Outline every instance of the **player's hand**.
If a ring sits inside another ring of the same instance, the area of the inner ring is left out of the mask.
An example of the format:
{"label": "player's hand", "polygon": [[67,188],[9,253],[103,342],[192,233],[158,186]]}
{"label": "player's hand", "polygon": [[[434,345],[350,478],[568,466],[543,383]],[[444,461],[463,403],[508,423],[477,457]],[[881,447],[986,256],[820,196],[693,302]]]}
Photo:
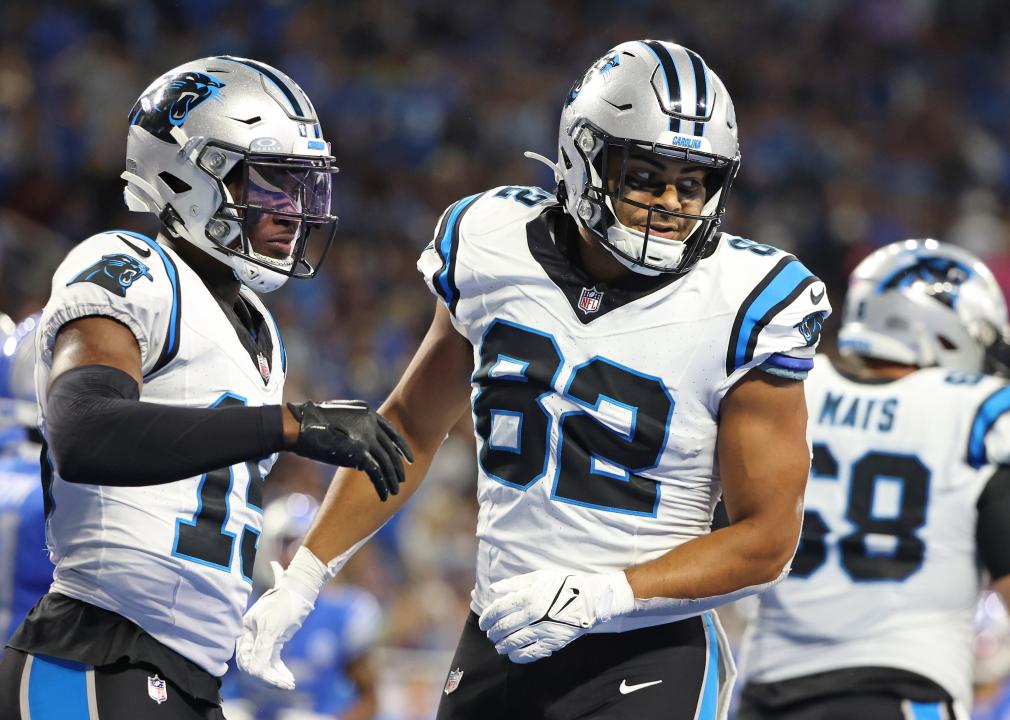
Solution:
{"label": "player's hand", "polygon": [[270,562],[274,575],[274,587],[262,595],[246,613],[243,619],[243,631],[236,646],[236,661],[241,670],[268,683],[283,689],[294,689],[295,679],[280,657],[285,643],[295,634],[314,607],[316,598],[326,578],[326,566],[305,548],[300,548],[286,571],[276,562]]}
{"label": "player's hand", "polygon": [[339,400],[323,402],[288,403],[288,407],[299,424],[299,437],[289,449],[300,455],[333,465],[348,467],[364,471],[372,481],[380,500],[385,501],[390,494],[397,494],[404,479],[403,460],[413,462],[413,455],[407,443],[390,423],[360,400]]}
{"label": "player's hand", "polygon": [[635,605],[633,592],[623,572],[604,574],[570,574],[558,571],[535,571],[494,583],[490,589],[498,598],[487,607],[479,618],[479,628],[485,631],[499,654],[507,654],[514,663],[528,663],[548,656],[562,648],[597,624],[631,611]]}

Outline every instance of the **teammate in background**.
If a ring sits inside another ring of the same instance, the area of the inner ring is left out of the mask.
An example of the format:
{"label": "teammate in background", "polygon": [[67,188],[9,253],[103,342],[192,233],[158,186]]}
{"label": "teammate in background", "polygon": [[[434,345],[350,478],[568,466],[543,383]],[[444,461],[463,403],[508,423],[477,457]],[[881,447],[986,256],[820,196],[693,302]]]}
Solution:
{"label": "teammate in background", "polygon": [[312,277],[332,240],[337,219],[330,211],[331,174],[336,171],[309,98],[283,73],[256,61],[223,55],[185,63],[153,82],[130,113],[125,198],[130,210],[155,213],[163,224],[157,241],[129,231],[101,232],[76,246],[57,270],[36,339],[36,377],[45,445],[42,472],[50,553],[56,567],[52,587],[11,638],[0,666],[0,716],[37,720],[101,715],[102,720],[222,718],[218,686],[240,630],[262,518],[263,482],[280,450],[287,449],[314,459],[366,469],[382,499],[402,480],[401,440],[390,426],[359,401],[280,406],[285,375],[285,353],[274,321],[255,293],[273,291],[291,277]]}
{"label": "teammate in background", "polygon": [[884,247],[863,260],[851,276],[839,341],[840,351],[860,362],[852,373],[820,357],[806,384],[814,452],[801,541],[789,579],[761,596],[758,615],[743,653],[744,688],[739,720],[943,719],[966,718],[971,702],[973,616],[980,588],[979,559],[1004,600],[1010,599],[1010,473],[997,465],[1010,462],[1010,385],[985,371],[1006,374],[1008,321],[1005,300],[989,269],[965,250],[931,240],[908,240]]}
{"label": "teammate in background", "polygon": [[[562,109],[556,165],[557,193],[530,187],[500,187],[459,200],[446,211],[417,265],[439,301],[429,333],[382,410],[418,452],[407,492],[381,507],[361,492],[352,473],[339,473],[307,540],[275,587],[250,609],[236,655],[239,666],[278,685],[294,685],[279,648],[303,620],[327,578],[415,491],[447,431],[472,404],[479,455],[479,547],[472,610],[448,674],[439,719],[618,717],[685,719],[722,717],[734,670],[712,607],[767,587],[783,575],[795,550],[801,524],[800,509],[809,460],[803,385],[828,306],[824,287],[797,259],[772,247],[718,232],[740,159],[734,108],[724,85],[697,54],[673,42],[623,42],[600,58],[571,89]],[[733,525],[710,533],[710,521],[721,490]]]}
{"label": "teammate in background", "polygon": [[[292,671],[297,682],[297,691],[293,693],[267,685],[231,668],[222,685],[228,719],[285,720],[295,715],[299,720],[339,718],[343,720],[371,720],[377,711],[377,692],[373,650],[381,628],[381,613],[377,599],[365,590],[348,584],[330,584],[319,595],[315,610],[284,648],[283,661]],[[272,587],[275,570],[289,563],[304,537],[320,504],[308,495],[296,493],[273,501],[265,508],[262,533],[254,578],[258,587]]]}
{"label": "teammate in background", "polygon": [[20,624],[30,609],[48,590],[52,580],[53,568],[46,549],[44,508],[39,465],[41,439],[36,428],[37,408],[34,386],[34,337],[39,317],[34,314],[15,326],[6,315],[0,315],[0,453],[0,631],[5,642]]}

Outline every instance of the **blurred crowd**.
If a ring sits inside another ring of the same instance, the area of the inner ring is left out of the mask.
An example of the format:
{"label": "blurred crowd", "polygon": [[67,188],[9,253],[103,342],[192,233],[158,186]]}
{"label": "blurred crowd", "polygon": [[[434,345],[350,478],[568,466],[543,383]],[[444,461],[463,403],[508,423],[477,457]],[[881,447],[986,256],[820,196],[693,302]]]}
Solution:
{"label": "blurred crowd", "polygon": [[[501,184],[554,185],[544,168],[523,158],[524,149],[555,156],[558,114],[566,91],[590,63],[619,41],[641,37],[671,39],[697,50],[724,80],[736,103],[744,160],[730,203],[725,229],[794,252],[827,283],[837,308],[848,270],[872,249],[900,238],[930,236],[964,245],[988,260],[1005,289],[1010,287],[1010,32],[1010,3],[1000,0],[765,0],[761,2],[638,0],[517,0],[509,2],[430,0],[245,0],[49,0],[43,4],[15,0],[0,4],[0,308],[18,318],[44,305],[53,268],[72,245],[95,232],[116,227],[156,232],[148,218],[125,211],[121,180],[128,112],[140,92],[163,71],[192,58],[223,53],[255,57],[288,72],[313,99],[341,170],[333,191],[340,220],[338,241],[318,279],[293,283],[266,299],[277,317],[291,360],[288,396],[383,398],[400,374],[430,319],[434,302],[413,266],[443,208],[460,197]],[[425,652],[452,649],[466,607],[473,572],[475,512],[472,437],[464,426],[444,452],[424,493],[369,546],[354,579],[376,594],[386,612],[382,644]],[[312,463],[285,457],[270,483],[274,494],[296,490],[320,496],[328,478]]]}

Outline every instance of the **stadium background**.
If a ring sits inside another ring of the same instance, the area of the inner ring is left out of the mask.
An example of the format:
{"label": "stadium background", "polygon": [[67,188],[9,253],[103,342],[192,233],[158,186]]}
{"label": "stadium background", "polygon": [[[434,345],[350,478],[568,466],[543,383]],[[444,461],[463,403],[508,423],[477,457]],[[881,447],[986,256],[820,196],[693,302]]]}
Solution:
{"label": "stadium background", "polygon": [[[340,220],[338,239],[318,280],[292,283],[267,299],[279,321],[291,360],[288,397],[363,397],[377,404],[396,380],[427,325],[434,303],[413,266],[443,208],[460,197],[501,184],[550,184],[546,170],[521,156],[525,149],[555,156],[558,113],[567,89],[606,48],[626,39],[652,36],[675,40],[700,52],[730,88],[740,120],[743,166],[730,201],[725,229],[794,252],[827,283],[837,310],[847,272],[873,248],[908,236],[932,236],[964,245],[989,261],[1004,288],[1010,287],[1010,31],[1010,4],[1002,0],[767,0],[760,2],[630,0],[626,2],[390,0],[360,2],[91,0],[87,2],[10,0],[0,4],[0,308],[18,319],[44,305],[52,271],[73,243],[109,227],[155,231],[146,217],[126,212],[121,195],[127,114],[140,92],[160,73],[191,58],[222,53],[250,56],[275,65],[293,77],[313,99],[341,170],[333,191]],[[386,613],[380,667],[381,718],[430,717],[467,605],[473,570],[475,513],[472,441],[465,426],[451,439],[419,498],[364,551],[348,575],[379,597]],[[323,493],[329,475],[307,461],[287,457],[269,480],[270,493]]]}

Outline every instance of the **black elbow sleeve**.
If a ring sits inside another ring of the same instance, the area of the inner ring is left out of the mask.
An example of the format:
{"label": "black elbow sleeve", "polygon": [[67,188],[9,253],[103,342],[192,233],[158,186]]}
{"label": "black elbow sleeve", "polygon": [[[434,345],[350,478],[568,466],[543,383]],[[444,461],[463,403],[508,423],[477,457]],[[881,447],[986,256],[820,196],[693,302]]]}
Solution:
{"label": "black elbow sleeve", "polygon": [[977,503],[978,517],[976,529],[977,533],[977,547],[981,563],[988,571],[994,580],[1010,575],[1010,466],[1001,466],[987,484]]}
{"label": "black elbow sleeve", "polygon": [[282,449],[283,443],[282,414],[279,406],[211,408],[189,408],[141,402],[139,387],[129,374],[109,366],[89,365],[71,369],[58,376],[49,389],[46,400],[47,436],[60,478],[70,482],[105,485],[136,486],[159,484],[183,479],[248,460],[258,460]]}

